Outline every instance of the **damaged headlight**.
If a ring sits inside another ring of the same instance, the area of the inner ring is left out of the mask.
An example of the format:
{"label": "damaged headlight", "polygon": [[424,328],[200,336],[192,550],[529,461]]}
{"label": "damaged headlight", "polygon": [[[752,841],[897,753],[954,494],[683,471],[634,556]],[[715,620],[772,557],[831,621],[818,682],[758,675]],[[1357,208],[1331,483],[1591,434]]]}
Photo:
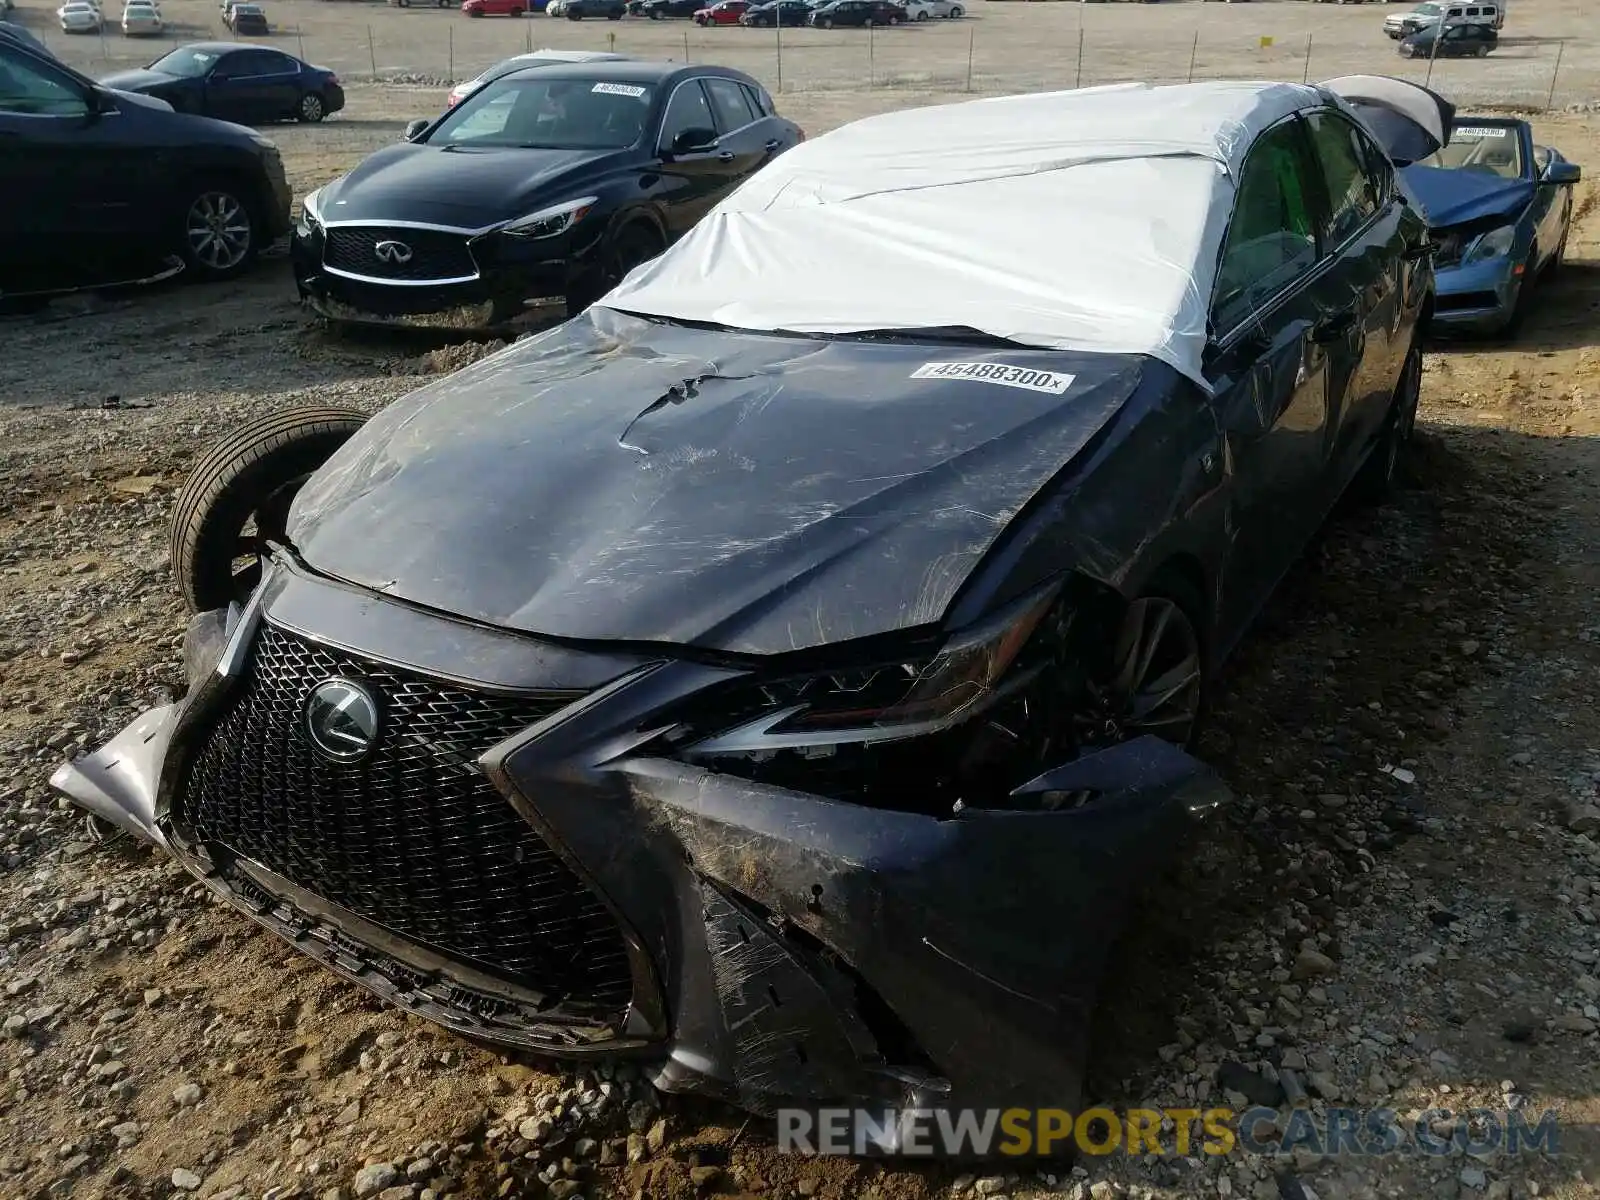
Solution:
{"label": "damaged headlight", "polygon": [[1515,233],[1515,227],[1508,225],[1493,229],[1483,234],[1474,241],[1464,256],[1464,262],[1469,263],[1479,262],[1506,255],[1511,251]]}
{"label": "damaged headlight", "polygon": [[322,221],[319,205],[320,193],[321,189],[317,189],[305,196],[301,203],[301,208],[297,220],[297,230],[301,236],[308,236],[313,230],[321,227]]}
{"label": "damaged headlight", "polygon": [[821,672],[757,684],[759,715],[684,747],[690,757],[891,742],[939,733],[973,717],[1029,682],[1038,668],[1011,671],[1016,659],[1056,600],[1061,586],[1052,585],[1018,601],[971,629],[958,633],[928,659]]}
{"label": "damaged headlight", "polygon": [[587,196],[544,209],[512,221],[502,228],[502,232],[519,237],[532,238],[552,237],[565,232],[585,216],[599,200],[594,196]]}

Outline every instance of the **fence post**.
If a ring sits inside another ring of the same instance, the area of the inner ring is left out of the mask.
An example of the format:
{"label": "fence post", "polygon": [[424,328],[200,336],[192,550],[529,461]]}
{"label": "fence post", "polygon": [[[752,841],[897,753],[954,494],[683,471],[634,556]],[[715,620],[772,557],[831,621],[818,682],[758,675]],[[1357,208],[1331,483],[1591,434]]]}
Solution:
{"label": "fence post", "polygon": [[371,69],[371,77],[375,82],[378,74],[376,66],[375,53],[375,47],[373,37],[372,29],[369,24],[366,29],[369,46],[369,58]]}
{"label": "fence post", "polygon": [[1193,83],[1199,37],[1199,31],[1196,30],[1192,43],[1188,74],[1188,82]]}
{"label": "fence post", "polygon": [[1077,32],[1077,53],[1074,88],[1081,88],[1084,44],[1084,29],[1081,23],[1081,9],[1080,12],[1080,22]]}
{"label": "fence post", "polygon": [[1431,87],[1431,78],[1439,44],[1442,40],[1445,27],[1443,17],[1441,16],[1431,45],[1425,82],[1425,86]]}
{"label": "fence post", "polygon": [[690,56],[689,35],[687,27],[685,27],[683,32],[684,54],[684,62],[688,64],[691,60]]}
{"label": "fence post", "polygon": [[531,23],[524,21],[523,25],[525,33],[525,51],[531,53],[532,49]]}
{"label": "fence post", "polygon": [[875,87],[875,25],[869,23],[868,28],[869,56],[869,90]]}
{"label": "fence post", "polygon": [[1307,84],[1309,80],[1309,69],[1311,58],[1313,34],[1308,33],[1307,37],[1302,84]]}
{"label": "fence post", "polygon": [[970,93],[973,89],[973,72],[975,25],[969,25],[969,42],[967,66],[966,91]]}
{"label": "fence post", "polygon": [[1553,104],[1564,48],[1565,39],[1558,41],[1558,50],[1545,110],[1550,111]]}
{"label": "fence post", "polygon": [[783,90],[781,25],[781,9],[778,9],[775,18],[775,25],[777,84],[777,91],[781,94]]}
{"label": "fence post", "polygon": [[298,21],[295,28],[295,34],[297,41],[297,47],[299,56],[304,62],[306,58],[303,40],[303,35]]}
{"label": "fence post", "polygon": [[447,25],[448,62],[447,77],[448,82],[453,86],[455,82],[454,77],[453,34],[453,25]]}

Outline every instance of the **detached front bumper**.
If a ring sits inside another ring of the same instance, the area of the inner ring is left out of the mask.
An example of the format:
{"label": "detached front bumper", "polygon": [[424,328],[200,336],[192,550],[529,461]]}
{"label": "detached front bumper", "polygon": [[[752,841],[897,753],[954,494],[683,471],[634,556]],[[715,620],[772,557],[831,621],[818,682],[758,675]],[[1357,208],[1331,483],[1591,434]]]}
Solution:
{"label": "detached front bumper", "polygon": [[1436,268],[1436,295],[1433,326],[1439,330],[1461,333],[1493,333],[1505,328],[1511,319],[1518,297],[1522,264],[1507,255],[1475,263]]}
{"label": "detached front bumper", "polygon": [[[664,712],[741,672],[678,661],[582,653],[437,618],[278,565],[247,610],[198,617],[190,635],[191,691],[182,702],[146,713],[99,751],[59,769],[51,783],[82,806],[162,846],[234,906],[334,970],[408,1010],[470,1036],[553,1055],[628,1054],[648,1058],[663,1089],[708,1093],[762,1113],[787,1103],[916,1104],[920,1107],[1076,1106],[1097,982],[1128,897],[1226,790],[1205,767],[1167,744],[1147,738],[1086,756],[1038,778],[1015,793],[1086,792],[1095,798],[1077,809],[962,810],[948,819],[872,808],[744,780],[648,753]],[[302,714],[311,691],[333,674],[367,681],[390,721],[368,762],[344,765],[313,760]],[[560,702],[468,760],[461,731],[530,696]],[[395,804],[392,790],[421,780],[427,803]],[[467,801],[478,806],[471,821],[442,828]],[[480,830],[499,822],[501,841],[484,843]],[[445,719],[456,711],[475,713],[466,726]]]}

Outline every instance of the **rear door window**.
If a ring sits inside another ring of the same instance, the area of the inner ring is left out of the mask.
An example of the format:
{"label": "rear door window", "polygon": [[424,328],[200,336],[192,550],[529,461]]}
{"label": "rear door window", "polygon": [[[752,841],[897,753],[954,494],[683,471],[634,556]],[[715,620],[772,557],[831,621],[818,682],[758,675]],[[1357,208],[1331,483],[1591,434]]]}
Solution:
{"label": "rear door window", "polygon": [[1220,261],[1212,309],[1212,326],[1215,333],[1227,333],[1260,306],[1310,271],[1318,260],[1316,226],[1304,131],[1296,118],[1266,131],[1251,149],[1240,174],[1234,206]]}
{"label": "rear door window", "polygon": [[1307,119],[1328,202],[1327,245],[1335,249],[1361,228],[1376,212],[1379,206],[1379,184],[1371,176],[1361,133],[1353,123],[1331,109],[1311,113]]}
{"label": "rear door window", "polygon": [[725,133],[742,128],[750,124],[759,117],[759,113],[752,111],[746,91],[736,80],[717,77],[708,77],[703,81],[709,93],[717,121],[717,127],[720,132]]}

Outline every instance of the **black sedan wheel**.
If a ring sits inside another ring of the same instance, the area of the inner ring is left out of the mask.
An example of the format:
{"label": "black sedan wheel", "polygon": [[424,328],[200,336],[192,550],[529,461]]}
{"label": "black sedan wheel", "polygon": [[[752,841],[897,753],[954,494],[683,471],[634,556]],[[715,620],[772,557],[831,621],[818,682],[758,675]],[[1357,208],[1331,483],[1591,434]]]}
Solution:
{"label": "black sedan wheel", "polygon": [[1158,588],[1128,606],[1114,644],[1109,675],[1090,686],[1095,706],[1086,714],[1082,740],[1090,744],[1109,744],[1151,734],[1180,746],[1189,746],[1197,733],[1204,709],[1205,663],[1201,638],[1186,603],[1176,595],[1182,588]]}
{"label": "black sedan wheel", "polygon": [[820,23],[822,28],[830,30],[834,28],[834,22],[832,18],[824,18]]}
{"label": "black sedan wheel", "polygon": [[232,602],[244,603],[259,581],[268,541],[282,542],[291,500],[307,478],[365,422],[365,414],[351,409],[320,407],[278,411],[248,424],[214,447],[198,465],[178,496],[170,532],[170,565],[185,603],[195,613],[223,607]]}
{"label": "black sedan wheel", "polygon": [[314,123],[321,122],[326,115],[326,107],[322,97],[315,93],[306,93],[301,99],[296,111],[296,116],[299,121],[306,123]]}
{"label": "black sedan wheel", "polygon": [[1365,503],[1376,503],[1384,499],[1399,478],[1404,468],[1405,456],[1413,437],[1420,398],[1423,354],[1420,339],[1414,342],[1406,358],[1392,398],[1390,410],[1380,443],[1373,450],[1351,484],[1352,498]]}
{"label": "black sedan wheel", "polygon": [[249,264],[257,249],[254,236],[254,222],[248,206],[233,189],[222,186],[201,188],[184,210],[182,239],[179,250],[189,270],[203,278],[215,280],[229,278],[243,271]]}
{"label": "black sedan wheel", "polygon": [[636,222],[625,226],[613,238],[598,268],[569,290],[566,300],[569,317],[577,315],[614,287],[635,267],[660,254],[664,248],[658,235],[645,225]]}

